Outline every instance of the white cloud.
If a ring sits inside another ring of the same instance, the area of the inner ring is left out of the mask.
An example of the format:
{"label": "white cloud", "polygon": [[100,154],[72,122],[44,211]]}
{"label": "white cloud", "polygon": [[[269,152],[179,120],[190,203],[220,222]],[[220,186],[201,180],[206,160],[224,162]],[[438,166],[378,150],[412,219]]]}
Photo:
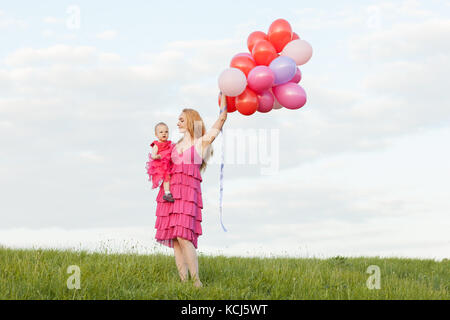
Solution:
{"label": "white cloud", "polygon": [[400,22],[406,19],[427,19],[437,17],[437,13],[433,11],[423,8],[420,1],[415,0],[405,0],[401,1],[380,1],[373,4],[361,4],[344,7],[338,10],[333,10],[313,8],[306,8],[295,10],[295,12],[300,18],[293,22],[292,26],[294,30],[323,30],[356,28],[358,32],[366,30],[376,30],[382,28],[387,28],[388,24]]}
{"label": "white cloud", "polygon": [[99,155],[92,151],[83,151],[85,152],[80,152],[78,156],[82,159],[90,162],[101,163],[102,163],[106,160],[105,159],[103,156]]}
{"label": "white cloud", "polygon": [[[446,239],[442,224],[433,229],[432,219],[426,222],[422,214],[444,223],[448,207],[444,195],[448,185],[423,190],[418,187],[423,181],[429,187],[437,184],[434,174],[430,179],[417,163],[409,166],[396,163],[387,173],[374,154],[382,155],[397,137],[432,128],[449,119],[446,85],[448,46],[437,41],[447,21],[430,19],[426,21],[405,22],[352,39],[349,50],[354,60],[337,60],[336,55],[341,48],[320,47],[315,57],[304,69],[302,84],[308,93],[309,103],[299,111],[282,110],[245,117],[237,113],[230,114],[225,130],[237,128],[280,128],[281,176],[260,178],[260,168],[252,165],[225,165],[225,221],[230,233],[221,233],[218,223],[218,166],[211,165],[205,175],[205,236],[200,240],[202,247],[210,250],[227,245],[226,252],[261,251],[295,250],[307,246],[313,253],[328,254],[420,254],[442,256]],[[0,166],[1,192],[6,199],[2,204],[2,242],[10,245],[22,237],[24,245],[35,243],[49,244],[51,239],[38,241],[51,225],[76,229],[69,237],[72,242],[85,236],[95,246],[99,239],[85,228],[99,227],[112,238],[125,239],[140,235],[152,239],[156,190],[150,190],[144,168],[155,122],[166,121],[174,130],[180,109],[187,104],[198,109],[209,127],[217,117],[217,76],[246,42],[227,39],[170,42],[159,52],[142,54],[139,61],[128,65],[117,52],[105,52],[96,47],[59,45],[42,48],[22,48],[5,56],[6,69],[0,69],[0,158],[11,161]],[[348,18],[346,10],[326,14],[331,16],[328,27],[357,25],[366,22],[360,18]],[[141,229],[117,230],[114,226],[145,225]],[[363,64],[375,53],[381,59],[374,59],[371,67]],[[412,5],[408,10],[421,19],[425,18]],[[402,45],[399,37],[410,40],[415,38],[422,40]],[[55,239],[64,239],[64,230],[55,230]],[[436,38],[416,34],[423,28],[425,33],[438,34]],[[30,228],[19,231],[5,231],[18,225]],[[373,52],[365,49],[373,40],[377,41]],[[355,160],[360,151],[367,153],[365,159]],[[420,230],[422,224],[428,232],[415,237]],[[384,161],[406,158],[390,155]],[[213,145],[219,158],[220,142]],[[434,103],[424,107],[426,96]],[[440,53],[428,50],[429,45],[439,49]],[[171,140],[177,140],[176,131],[171,131]],[[436,149],[430,149],[424,154],[435,154]],[[446,168],[444,163],[434,164],[438,168]],[[335,156],[349,153],[347,159]],[[36,207],[40,214],[30,214]],[[419,155],[409,152],[411,158]],[[348,39],[344,34],[341,43]]]}
{"label": "white cloud", "polygon": [[43,19],[43,20],[44,23],[49,24],[60,24],[65,22],[65,19],[51,16],[48,16]]}
{"label": "white cloud", "polygon": [[67,21],[63,18],[54,17],[50,16],[46,16],[48,17],[44,17],[44,19],[42,19],[43,22],[47,24],[63,24]]}
{"label": "white cloud", "polygon": [[74,47],[66,45],[55,45],[50,47],[41,49],[27,48],[21,48],[10,54],[5,59],[5,64],[9,66],[23,66],[34,65],[42,63],[53,64],[61,63],[66,64],[87,64],[95,62],[97,52],[96,48],[88,46],[82,46]]}
{"label": "white cloud", "polygon": [[115,38],[116,38],[117,34],[118,33],[114,30],[107,30],[96,34],[96,38],[98,39],[105,40],[111,40]]}
{"label": "white cloud", "polygon": [[24,20],[11,17],[7,15],[2,11],[0,11],[0,30],[5,29],[12,29],[10,28],[17,29],[25,29],[29,26],[28,25]]}
{"label": "white cloud", "polygon": [[351,58],[359,60],[372,59],[378,61],[406,60],[417,59],[438,54],[449,54],[450,50],[450,19],[432,19],[422,22],[398,23],[392,26],[392,27],[353,37],[349,40]]}
{"label": "white cloud", "polygon": [[99,62],[102,63],[115,63],[120,62],[121,58],[120,55],[119,55],[115,53],[100,53],[99,56]]}
{"label": "white cloud", "polygon": [[55,34],[55,32],[54,31],[49,29],[45,29],[42,33],[43,36],[47,38],[53,37]]}

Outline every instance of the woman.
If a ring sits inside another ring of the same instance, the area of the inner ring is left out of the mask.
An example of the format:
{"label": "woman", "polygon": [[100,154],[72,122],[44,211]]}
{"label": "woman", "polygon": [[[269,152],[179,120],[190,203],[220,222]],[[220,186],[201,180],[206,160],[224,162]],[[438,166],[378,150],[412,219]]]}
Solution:
{"label": "woman", "polygon": [[203,207],[201,188],[202,178],[200,172],[205,170],[209,158],[212,154],[212,143],[220,132],[227,118],[226,98],[222,93],[221,98],[221,112],[218,118],[210,130],[206,131],[204,123],[198,112],[192,109],[183,109],[177,125],[180,132],[184,135],[173,148],[171,156],[174,165],[171,170],[170,187],[174,202],[167,202],[163,200],[164,192],[162,185],[157,198],[156,222],[155,227],[157,231],[155,237],[158,242],[174,249],[175,260],[181,280],[186,282],[188,275],[188,269],[196,287],[202,287],[198,272],[197,239],[202,233],[201,225],[202,217],[201,211]]}

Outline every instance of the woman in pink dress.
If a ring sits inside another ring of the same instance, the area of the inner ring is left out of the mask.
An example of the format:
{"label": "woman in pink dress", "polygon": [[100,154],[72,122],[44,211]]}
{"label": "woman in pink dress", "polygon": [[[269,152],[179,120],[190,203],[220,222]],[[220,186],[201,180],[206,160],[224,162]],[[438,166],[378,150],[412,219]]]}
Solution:
{"label": "woman in pink dress", "polygon": [[173,196],[174,202],[166,202],[163,198],[165,192],[162,185],[156,199],[157,203],[155,229],[157,229],[155,239],[160,243],[174,249],[175,260],[181,280],[186,282],[188,275],[188,269],[196,287],[202,287],[198,272],[197,241],[202,232],[201,226],[203,205],[201,187],[202,178],[200,173],[206,168],[207,162],[212,153],[212,143],[220,132],[227,118],[226,98],[222,94],[221,101],[221,113],[212,127],[207,132],[203,121],[198,112],[192,109],[183,109],[177,124],[180,132],[185,134],[172,149],[172,157],[173,165],[170,171],[170,190]]}

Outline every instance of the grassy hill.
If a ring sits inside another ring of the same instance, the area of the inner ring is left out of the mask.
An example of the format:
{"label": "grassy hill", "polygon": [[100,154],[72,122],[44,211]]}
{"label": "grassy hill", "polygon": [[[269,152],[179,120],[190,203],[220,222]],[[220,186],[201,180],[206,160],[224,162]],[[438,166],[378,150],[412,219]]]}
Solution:
{"label": "grassy hill", "polygon": [[[49,250],[17,250],[0,248],[0,299],[284,299],[450,299],[450,260],[441,261],[392,258],[351,258],[337,257],[329,259],[269,258],[249,258],[199,255],[200,274],[204,287],[197,290],[191,283],[180,283],[175,264],[174,257],[161,254],[144,255],[126,254],[110,254]],[[369,290],[366,284],[369,274],[365,272],[370,265],[379,266],[381,274],[381,288],[377,290]],[[67,268],[73,264],[80,268],[80,289],[67,289],[67,281],[71,274],[67,273]]]}

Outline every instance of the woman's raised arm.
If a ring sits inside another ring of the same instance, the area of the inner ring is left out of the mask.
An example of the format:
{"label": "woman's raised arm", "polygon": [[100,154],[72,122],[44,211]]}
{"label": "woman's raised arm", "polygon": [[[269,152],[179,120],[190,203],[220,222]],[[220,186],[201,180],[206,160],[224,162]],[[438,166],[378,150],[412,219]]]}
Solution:
{"label": "woman's raised arm", "polygon": [[202,138],[202,146],[203,148],[207,148],[215,139],[219,134],[227,118],[227,110],[226,97],[222,92],[221,95],[221,99],[220,108],[221,112],[218,118],[211,128],[208,130]]}

